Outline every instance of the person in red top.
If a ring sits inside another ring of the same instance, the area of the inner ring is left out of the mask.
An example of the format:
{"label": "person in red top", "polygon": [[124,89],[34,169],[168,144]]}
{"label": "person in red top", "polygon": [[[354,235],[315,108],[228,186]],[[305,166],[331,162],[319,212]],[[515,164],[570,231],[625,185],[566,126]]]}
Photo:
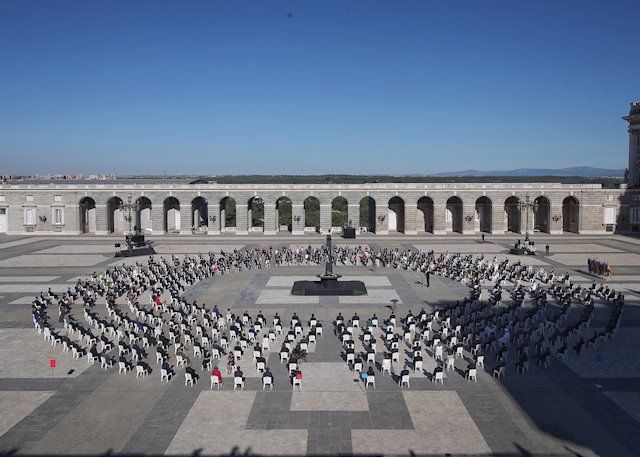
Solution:
{"label": "person in red top", "polygon": [[216,376],[221,384],[222,384],[222,375],[219,369],[218,370],[218,366],[215,366],[212,371],[211,374],[212,376]]}
{"label": "person in red top", "polygon": [[155,304],[158,308],[162,306],[162,302],[157,294],[154,295],[154,300]]}

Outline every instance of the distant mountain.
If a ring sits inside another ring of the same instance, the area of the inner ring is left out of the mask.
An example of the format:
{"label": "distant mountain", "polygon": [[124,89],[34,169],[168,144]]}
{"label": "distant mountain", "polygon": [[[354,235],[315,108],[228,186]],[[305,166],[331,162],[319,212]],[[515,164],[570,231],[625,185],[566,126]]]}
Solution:
{"label": "distant mountain", "polygon": [[468,176],[475,176],[479,177],[488,176],[564,176],[603,177],[620,177],[624,176],[625,169],[607,169],[584,166],[582,167],[574,167],[555,169],[547,169],[525,168],[509,170],[496,170],[490,171],[472,170],[468,170],[453,172],[438,173],[433,175],[443,177]]}

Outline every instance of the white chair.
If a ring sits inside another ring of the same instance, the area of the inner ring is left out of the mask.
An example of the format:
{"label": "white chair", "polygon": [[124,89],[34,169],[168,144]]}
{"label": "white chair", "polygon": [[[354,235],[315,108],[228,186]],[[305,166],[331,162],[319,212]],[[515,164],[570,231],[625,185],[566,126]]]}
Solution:
{"label": "white chair", "polygon": [[194,357],[198,356],[200,357],[202,356],[201,347],[197,345],[194,345],[193,347]]}
{"label": "white chair", "polygon": [[111,365],[105,356],[101,356],[101,368],[107,370]]}
{"label": "white chair", "polygon": [[355,360],[355,354],[353,353],[347,353],[346,356],[346,362],[349,364],[353,364]]}
{"label": "white chair", "polygon": [[479,368],[480,366],[484,368],[484,355],[478,355],[476,358],[476,364]]}
{"label": "white chair", "polygon": [[165,379],[167,382],[168,383],[171,376],[166,369],[161,369],[161,381],[162,383]]}
{"label": "white chair", "polygon": [[234,391],[239,387],[242,389],[240,390],[244,390],[244,381],[242,377],[234,377]]}
{"label": "white chair", "polygon": [[136,368],[136,378],[143,377],[145,377],[148,373],[145,368],[139,365],[137,365]]}
{"label": "white chair", "polygon": [[354,365],[354,371],[359,372],[363,371],[362,370],[362,362],[355,362]]}
{"label": "white chair", "polygon": [[273,381],[272,377],[264,377],[262,378],[263,390],[265,390],[266,386],[269,386],[273,391]]}
{"label": "white chair", "polygon": [[408,375],[403,375],[400,380],[399,383],[400,387],[402,388],[403,385],[406,385],[408,389],[409,388],[410,388],[409,380],[410,376]]}
{"label": "white chair", "polygon": [[394,362],[399,362],[399,352],[397,351],[395,351],[391,353],[393,363]]}
{"label": "white chair", "polygon": [[182,366],[186,366],[186,360],[181,355],[177,355],[176,358],[177,366],[182,367]]}
{"label": "white chair", "polygon": [[382,373],[384,376],[385,372],[390,375],[391,375],[391,360],[389,359],[383,359],[382,364]]}
{"label": "white chair", "polygon": [[286,361],[288,362],[289,356],[288,357],[288,352],[284,351],[280,352],[280,360],[281,364]]}
{"label": "white chair", "polygon": [[477,382],[477,370],[475,369],[469,369],[467,373],[466,372],[466,377],[469,381],[473,380],[473,381]]}
{"label": "white chair", "polygon": [[455,357],[450,355],[447,359],[447,363],[446,368],[447,370],[451,370],[455,369]]}
{"label": "white chair", "polygon": [[437,359],[443,360],[443,346],[435,346],[435,350],[434,355],[435,360],[439,360]]}
{"label": "white chair", "polygon": [[163,357],[161,353],[157,352],[156,353],[156,364],[161,364],[162,362]]}
{"label": "white chair", "polygon": [[128,370],[128,368],[125,362],[119,362],[119,374],[124,373],[126,374]]}
{"label": "white chair", "polygon": [[463,358],[463,348],[462,346],[458,346],[456,349],[456,357]]}
{"label": "white chair", "polygon": [[366,389],[370,386],[372,386],[375,390],[375,376],[368,376],[366,379],[365,389]]}
{"label": "white chair", "polygon": [[258,373],[261,373],[265,371],[265,362],[261,362],[261,361],[256,363],[256,369]]}
{"label": "white chair", "polygon": [[439,380],[442,385],[443,385],[444,372],[436,372],[434,377],[433,378],[432,382],[436,384]]}
{"label": "white chair", "polygon": [[193,387],[195,383],[195,381],[193,377],[190,373],[185,373],[185,386],[189,385],[189,384]]}
{"label": "white chair", "polygon": [[297,377],[294,377],[293,380],[293,387],[294,389],[297,385],[300,392],[302,389],[302,379]]}
{"label": "white chair", "polygon": [[214,375],[211,375],[210,380],[211,378],[211,383],[210,388],[213,389],[214,385],[216,385],[219,391],[220,387],[220,381],[218,377]]}
{"label": "white chair", "polygon": [[420,373],[423,369],[423,361],[421,360],[417,360],[419,361],[414,361],[414,371],[420,371]]}

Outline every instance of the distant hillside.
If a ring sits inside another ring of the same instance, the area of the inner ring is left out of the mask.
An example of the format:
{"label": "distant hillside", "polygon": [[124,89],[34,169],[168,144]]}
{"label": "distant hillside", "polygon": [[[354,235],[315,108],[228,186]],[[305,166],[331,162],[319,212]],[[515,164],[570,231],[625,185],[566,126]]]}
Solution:
{"label": "distant hillside", "polygon": [[523,177],[546,176],[571,176],[594,177],[620,177],[624,176],[625,169],[608,169],[583,166],[584,167],[573,167],[557,169],[547,169],[525,168],[510,170],[495,170],[491,171],[469,170],[433,174],[436,176],[447,177],[460,176],[474,176],[478,177],[487,176],[519,176]]}

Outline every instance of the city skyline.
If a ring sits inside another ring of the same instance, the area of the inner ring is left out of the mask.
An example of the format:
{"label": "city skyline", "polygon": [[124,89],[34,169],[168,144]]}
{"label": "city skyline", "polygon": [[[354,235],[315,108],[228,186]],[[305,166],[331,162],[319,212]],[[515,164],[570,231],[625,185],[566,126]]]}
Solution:
{"label": "city skyline", "polygon": [[0,152],[4,158],[2,174],[76,173],[167,174],[310,174],[341,173],[403,175],[440,173],[468,169],[559,168],[577,165],[619,169],[627,167],[627,140],[622,134],[628,103],[639,98],[633,79],[640,67],[624,44],[633,42],[634,18],[640,7],[635,3],[543,2],[515,6],[507,3],[445,5],[429,2],[408,2],[401,5],[349,2],[300,3],[296,2],[193,3],[187,9],[169,3],[96,5],[78,2],[44,3],[3,2],[0,6],[0,54],[4,70],[0,78]]}

